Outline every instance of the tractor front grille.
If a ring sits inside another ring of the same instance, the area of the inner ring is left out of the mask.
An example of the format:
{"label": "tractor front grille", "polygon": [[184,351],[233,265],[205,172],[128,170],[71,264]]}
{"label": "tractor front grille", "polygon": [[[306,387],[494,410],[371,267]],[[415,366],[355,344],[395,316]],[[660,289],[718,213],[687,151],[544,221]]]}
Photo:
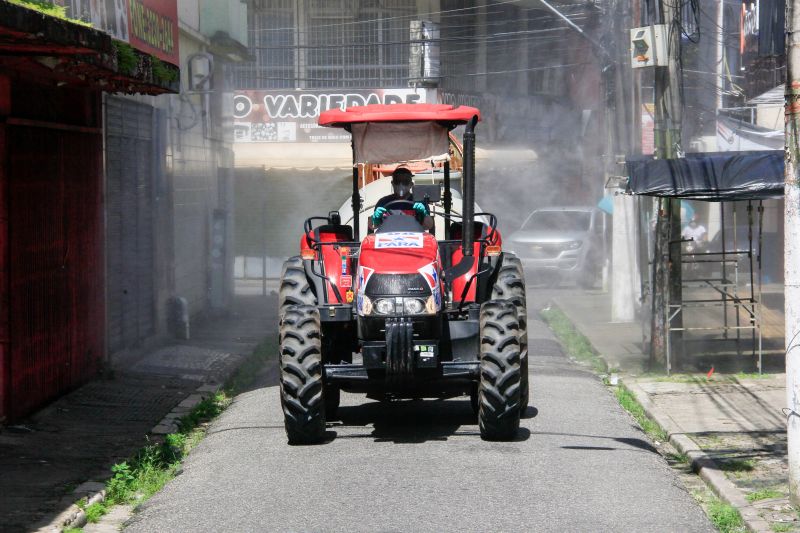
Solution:
{"label": "tractor front grille", "polygon": [[400,381],[413,375],[414,365],[413,326],[411,320],[404,318],[388,318],[386,322],[386,375],[388,380]]}

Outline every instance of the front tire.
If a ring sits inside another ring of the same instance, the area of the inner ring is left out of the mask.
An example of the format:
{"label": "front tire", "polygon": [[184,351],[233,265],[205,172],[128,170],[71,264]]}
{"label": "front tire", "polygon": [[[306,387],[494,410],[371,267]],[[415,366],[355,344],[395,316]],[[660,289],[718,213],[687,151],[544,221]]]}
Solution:
{"label": "front tire", "polygon": [[326,425],[320,333],[320,318],[318,309],[314,306],[302,305],[291,305],[286,307],[280,323],[280,392],[286,432],[290,444],[311,444],[321,442],[324,437]]}
{"label": "front tire", "polygon": [[521,412],[521,379],[519,329],[516,307],[511,302],[500,300],[493,300],[482,304],[480,318],[481,349],[480,358],[479,412],[479,425],[481,437],[485,440],[510,440],[515,437],[519,427]]}
{"label": "front tire", "polygon": [[504,300],[509,301],[517,307],[517,317],[519,324],[519,334],[521,361],[521,408],[523,412],[528,407],[530,394],[529,389],[528,362],[527,304],[524,270],[521,260],[515,255],[507,252],[503,254],[502,264],[492,291],[491,300]]}

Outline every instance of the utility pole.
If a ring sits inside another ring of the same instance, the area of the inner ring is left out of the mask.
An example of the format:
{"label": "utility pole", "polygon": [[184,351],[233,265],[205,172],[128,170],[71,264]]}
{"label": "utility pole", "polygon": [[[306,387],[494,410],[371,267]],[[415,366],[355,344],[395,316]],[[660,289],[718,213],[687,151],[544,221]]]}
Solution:
{"label": "utility pole", "polygon": [[[664,362],[667,355],[667,328],[671,312],[669,304],[679,303],[682,298],[680,223],[680,199],[659,199],[655,240],[654,273],[652,293],[651,361]],[[667,39],[668,67],[655,67],[655,135],[656,157],[669,159],[682,156],[681,142],[682,106],[680,87],[682,73],[679,66],[680,42],[680,3],[668,0],[659,0],[660,23],[667,25]],[[679,314],[671,323],[679,328],[682,321]]]}
{"label": "utility pole", "polygon": [[786,0],[786,41],[787,69],[785,121],[785,173],[784,254],[786,377],[788,459],[790,499],[794,505],[800,504],[800,187],[798,169],[800,160],[800,0]]}

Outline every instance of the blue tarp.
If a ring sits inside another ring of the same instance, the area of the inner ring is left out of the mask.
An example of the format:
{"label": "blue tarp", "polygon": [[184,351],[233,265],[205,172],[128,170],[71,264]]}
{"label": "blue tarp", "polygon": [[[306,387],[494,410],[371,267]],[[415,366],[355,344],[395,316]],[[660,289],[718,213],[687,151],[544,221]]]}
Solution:
{"label": "blue tarp", "polygon": [[711,201],[758,200],[783,197],[784,183],[784,151],[771,151],[698,153],[691,153],[680,159],[654,159],[650,157],[629,157],[626,162],[629,175],[628,192],[639,195],[682,198]]}

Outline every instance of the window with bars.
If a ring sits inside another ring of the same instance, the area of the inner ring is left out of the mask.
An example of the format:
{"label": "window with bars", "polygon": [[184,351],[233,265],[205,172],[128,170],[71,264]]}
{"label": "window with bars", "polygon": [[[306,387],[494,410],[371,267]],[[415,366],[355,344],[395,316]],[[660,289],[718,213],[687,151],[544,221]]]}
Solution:
{"label": "window with bars", "polygon": [[234,83],[240,89],[307,88],[360,88],[405,87],[408,80],[409,24],[417,15],[417,0],[307,0],[302,4],[289,0],[253,0],[250,11],[249,45],[254,61],[234,66]]}

